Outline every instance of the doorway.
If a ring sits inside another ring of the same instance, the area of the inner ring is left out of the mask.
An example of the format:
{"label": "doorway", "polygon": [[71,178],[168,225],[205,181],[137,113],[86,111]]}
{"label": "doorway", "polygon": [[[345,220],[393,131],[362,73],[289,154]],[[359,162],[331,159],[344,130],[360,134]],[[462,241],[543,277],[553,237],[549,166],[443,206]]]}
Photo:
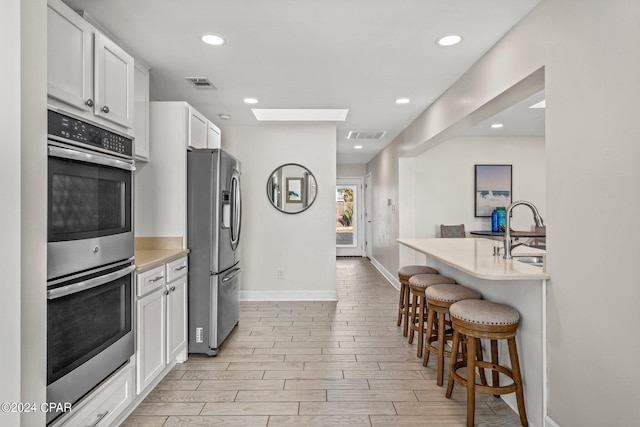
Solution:
{"label": "doorway", "polygon": [[362,178],[338,178],[336,188],[336,252],[337,256],[363,256],[363,238],[364,233],[363,222],[362,201],[363,197],[362,192]]}

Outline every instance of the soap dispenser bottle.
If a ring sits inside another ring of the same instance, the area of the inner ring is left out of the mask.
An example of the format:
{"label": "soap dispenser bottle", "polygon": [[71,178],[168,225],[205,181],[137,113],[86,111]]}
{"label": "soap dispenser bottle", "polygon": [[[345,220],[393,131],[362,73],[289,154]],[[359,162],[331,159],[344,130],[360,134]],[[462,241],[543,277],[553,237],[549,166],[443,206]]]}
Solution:
{"label": "soap dispenser bottle", "polygon": [[495,208],[492,212],[491,219],[491,232],[498,232],[499,230],[498,214],[498,210],[496,209]]}

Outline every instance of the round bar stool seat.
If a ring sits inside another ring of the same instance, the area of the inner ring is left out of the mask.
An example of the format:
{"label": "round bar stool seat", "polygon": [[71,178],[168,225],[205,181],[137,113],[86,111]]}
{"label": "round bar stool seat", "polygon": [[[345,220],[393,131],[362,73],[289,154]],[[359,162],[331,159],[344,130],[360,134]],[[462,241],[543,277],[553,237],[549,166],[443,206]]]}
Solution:
{"label": "round bar stool seat", "polygon": [[[437,355],[437,384],[441,387],[443,383],[444,365],[444,356],[451,357],[450,352],[445,350],[445,341],[451,337],[445,338],[445,333],[446,323],[450,323],[447,318],[449,315],[449,307],[456,302],[469,299],[481,299],[481,294],[473,289],[461,285],[447,284],[437,284],[426,288],[425,295],[427,306],[427,323],[426,330],[428,335],[425,344],[423,366],[427,366],[430,353]],[[433,343],[437,343],[437,348]],[[434,331],[434,324],[436,327]]]}
{"label": "round bar stool seat", "polygon": [[400,286],[400,291],[398,309],[397,327],[401,325],[404,319],[403,334],[406,338],[408,334],[409,319],[411,315],[409,284],[408,282],[410,277],[419,274],[437,274],[438,271],[430,267],[422,265],[408,265],[400,268],[398,271]]}
{"label": "round bar stool seat", "polygon": [[[484,300],[476,300],[470,299],[454,303],[449,308],[450,316],[453,327],[453,343],[446,397],[450,399],[455,381],[467,388],[467,426],[472,427],[474,423],[475,403],[475,392],[497,395],[515,392],[518,410],[522,426],[528,426],[525,408],[523,387],[515,338],[520,316],[517,310],[508,305]],[[491,339],[491,363],[480,360],[470,356],[476,354],[477,339]],[[500,338],[507,340],[511,366],[511,370],[498,364],[498,351],[497,342]],[[481,372],[488,368],[492,373],[492,385],[476,384],[475,377],[476,366]],[[458,350],[461,336],[467,336],[467,357],[462,360],[458,361]],[[499,385],[499,373],[512,379],[512,383],[504,386]],[[466,379],[459,375],[457,370],[466,366]]]}
{"label": "round bar stool seat", "polygon": [[410,318],[409,327],[409,344],[413,343],[414,332],[418,332],[418,340],[417,357],[422,357],[423,347],[423,341],[425,330],[425,321],[427,312],[426,310],[425,289],[436,284],[455,284],[455,280],[449,277],[437,274],[419,274],[412,276],[409,280],[409,287],[412,298],[410,305],[413,307]]}

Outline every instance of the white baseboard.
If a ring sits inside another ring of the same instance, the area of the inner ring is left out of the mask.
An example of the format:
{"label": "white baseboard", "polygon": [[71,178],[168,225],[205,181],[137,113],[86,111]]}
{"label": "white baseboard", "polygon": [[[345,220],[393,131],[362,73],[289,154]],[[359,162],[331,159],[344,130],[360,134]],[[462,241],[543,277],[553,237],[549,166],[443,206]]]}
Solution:
{"label": "white baseboard", "polygon": [[396,275],[391,273],[386,269],[385,269],[383,265],[376,260],[375,258],[371,257],[370,260],[371,262],[374,266],[389,282],[394,287],[399,290],[400,288],[400,284],[398,279]]}
{"label": "white baseboard", "polygon": [[551,417],[547,416],[545,418],[545,427],[561,427],[556,422],[551,419]]}
{"label": "white baseboard", "polygon": [[303,291],[281,290],[274,291],[240,291],[240,300],[243,301],[338,301],[337,291]]}

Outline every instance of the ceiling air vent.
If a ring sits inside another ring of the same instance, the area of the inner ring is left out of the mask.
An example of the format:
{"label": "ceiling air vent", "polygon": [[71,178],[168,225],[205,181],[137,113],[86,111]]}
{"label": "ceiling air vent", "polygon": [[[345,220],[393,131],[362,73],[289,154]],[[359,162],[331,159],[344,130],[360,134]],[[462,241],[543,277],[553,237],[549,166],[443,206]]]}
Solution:
{"label": "ceiling air vent", "polygon": [[359,131],[349,131],[348,136],[347,134],[347,139],[381,139],[384,135],[386,131],[375,131],[369,130],[367,131],[361,130]]}
{"label": "ceiling air vent", "polygon": [[187,77],[186,80],[190,82],[196,89],[210,89],[214,90],[217,89],[207,78],[203,77]]}

